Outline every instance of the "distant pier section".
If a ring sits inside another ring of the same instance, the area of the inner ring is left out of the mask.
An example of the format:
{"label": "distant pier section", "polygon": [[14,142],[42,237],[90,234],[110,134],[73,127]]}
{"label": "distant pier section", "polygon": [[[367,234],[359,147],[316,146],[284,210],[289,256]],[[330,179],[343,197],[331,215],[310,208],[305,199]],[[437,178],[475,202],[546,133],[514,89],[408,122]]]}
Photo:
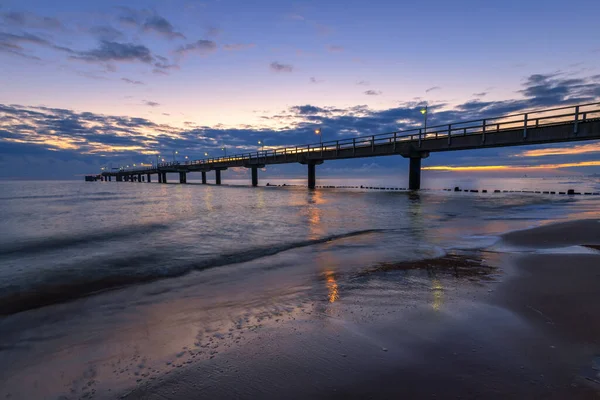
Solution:
{"label": "distant pier section", "polygon": [[463,150],[473,150],[496,147],[533,145],[591,140],[600,140],[600,103],[590,103],[475,120],[457,122],[423,128],[295,146],[289,146],[227,156],[182,162],[159,163],[151,167],[103,172],[97,175],[86,176],[86,181],[109,180],[136,182],[151,182],[154,174],[158,183],[167,183],[167,173],[177,173],[181,184],[187,183],[187,174],[194,172],[201,173],[203,185],[207,183],[207,174],[214,172],[215,184],[221,184],[221,173],[229,168],[240,167],[251,169],[251,186],[258,186],[258,170],[274,164],[298,163],[307,166],[307,186],[313,190],[316,186],[316,167],[328,161],[347,159],[386,156],[400,156],[409,160],[409,190],[419,190],[421,186],[421,160],[436,152]]}

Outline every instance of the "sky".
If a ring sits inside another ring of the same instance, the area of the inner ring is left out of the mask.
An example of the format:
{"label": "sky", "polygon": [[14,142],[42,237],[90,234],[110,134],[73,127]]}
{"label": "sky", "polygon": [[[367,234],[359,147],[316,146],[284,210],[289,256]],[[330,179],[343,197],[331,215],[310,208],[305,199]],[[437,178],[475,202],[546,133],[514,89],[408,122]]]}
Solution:
{"label": "sky", "polygon": [[[419,110],[427,103],[429,124],[442,124],[527,110],[600,101],[600,3],[596,0],[507,0],[500,2],[473,0],[432,0],[425,2],[384,1],[178,0],[160,1],[0,0],[0,179],[74,179],[107,167],[156,161],[156,156],[197,159],[220,155],[256,151],[259,139],[268,148],[318,142],[313,130],[320,128],[326,141],[420,127],[423,122]],[[435,153],[423,161],[423,166],[438,174],[573,175],[600,173],[600,142]],[[407,160],[394,156],[324,163],[319,169],[327,175],[393,175],[407,170]],[[305,175],[304,167],[289,165],[266,168],[272,176]]]}

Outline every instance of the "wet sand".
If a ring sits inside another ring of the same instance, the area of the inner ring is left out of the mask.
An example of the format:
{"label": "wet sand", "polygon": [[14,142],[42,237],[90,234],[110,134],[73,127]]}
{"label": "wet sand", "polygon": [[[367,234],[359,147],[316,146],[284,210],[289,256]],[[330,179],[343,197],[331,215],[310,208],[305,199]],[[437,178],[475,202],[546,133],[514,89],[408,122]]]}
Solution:
{"label": "wet sand", "polygon": [[[484,272],[452,277],[458,284],[466,277],[477,282],[457,295],[444,285],[433,284],[430,290],[431,303],[407,297],[404,307],[386,305],[383,291],[381,303],[334,303],[334,311],[316,306],[303,318],[292,316],[261,327],[242,344],[208,358],[184,364],[118,395],[128,399],[264,398],[508,398],[580,399],[598,398],[599,383],[595,382],[600,363],[595,357],[600,355],[600,254],[592,249],[600,244],[600,223],[596,219],[549,225],[507,234],[502,237],[505,245],[526,247],[527,253],[504,253],[484,252],[469,256],[452,255],[411,265],[384,265],[366,270],[355,279],[364,279],[379,274],[388,274],[389,279],[401,279],[405,269],[423,269],[426,274],[452,274],[470,268]],[[532,248],[552,249],[577,245],[589,245],[587,252],[562,254],[558,249],[551,254],[531,252]]]}

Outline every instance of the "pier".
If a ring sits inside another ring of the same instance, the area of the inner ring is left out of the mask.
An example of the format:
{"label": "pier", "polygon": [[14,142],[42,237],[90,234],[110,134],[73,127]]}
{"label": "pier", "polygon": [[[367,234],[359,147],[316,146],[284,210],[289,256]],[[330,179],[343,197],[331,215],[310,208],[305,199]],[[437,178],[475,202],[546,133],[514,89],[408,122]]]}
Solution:
{"label": "pier", "polygon": [[151,176],[156,174],[158,183],[167,183],[167,173],[177,173],[181,184],[187,183],[187,173],[198,172],[202,173],[202,183],[207,184],[207,173],[214,171],[216,184],[221,185],[221,172],[234,167],[243,167],[251,169],[251,185],[258,186],[258,170],[274,164],[298,163],[307,166],[307,186],[313,190],[316,186],[317,166],[329,161],[345,159],[385,156],[400,156],[409,160],[409,190],[419,190],[421,186],[421,160],[437,152],[464,150],[472,150],[496,147],[535,145],[590,140],[600,140],[600,102],[563,107],[468,121],[462,121],[441,125],[367,136],[362,136],[319,143],[269,149],[220,157],[181,162],[160,163],[155,166],[136,169],[102,172],[99,179],[136,182],[152,182]]}

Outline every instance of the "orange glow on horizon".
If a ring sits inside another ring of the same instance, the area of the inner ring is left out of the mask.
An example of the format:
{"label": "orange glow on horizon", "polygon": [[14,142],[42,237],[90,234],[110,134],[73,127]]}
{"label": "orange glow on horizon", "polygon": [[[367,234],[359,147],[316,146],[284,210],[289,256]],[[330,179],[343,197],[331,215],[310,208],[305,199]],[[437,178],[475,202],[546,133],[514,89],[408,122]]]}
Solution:
{"label": "orange glow on horizon", "polygon": [[582,154],[587,153],[600,152],[600,143],[591,143],[589,144],[581,145],[565,148],[551,148],[528,150],[516,155],[516,157],[536,157],[554,155],[563,155]]}
{"label": "orange glow on horizon", "polygon": [[584,161],[584,162],[553,164],[548,164],[533,166],[520,166],[502,165],[480,166],[436,166],[424,167],[423,170],[438,171],[453,171],[457,172],[476,171],[515,171],[538,170],[559,169],[563,168],[582,167],[600,166],[600,161]]}

